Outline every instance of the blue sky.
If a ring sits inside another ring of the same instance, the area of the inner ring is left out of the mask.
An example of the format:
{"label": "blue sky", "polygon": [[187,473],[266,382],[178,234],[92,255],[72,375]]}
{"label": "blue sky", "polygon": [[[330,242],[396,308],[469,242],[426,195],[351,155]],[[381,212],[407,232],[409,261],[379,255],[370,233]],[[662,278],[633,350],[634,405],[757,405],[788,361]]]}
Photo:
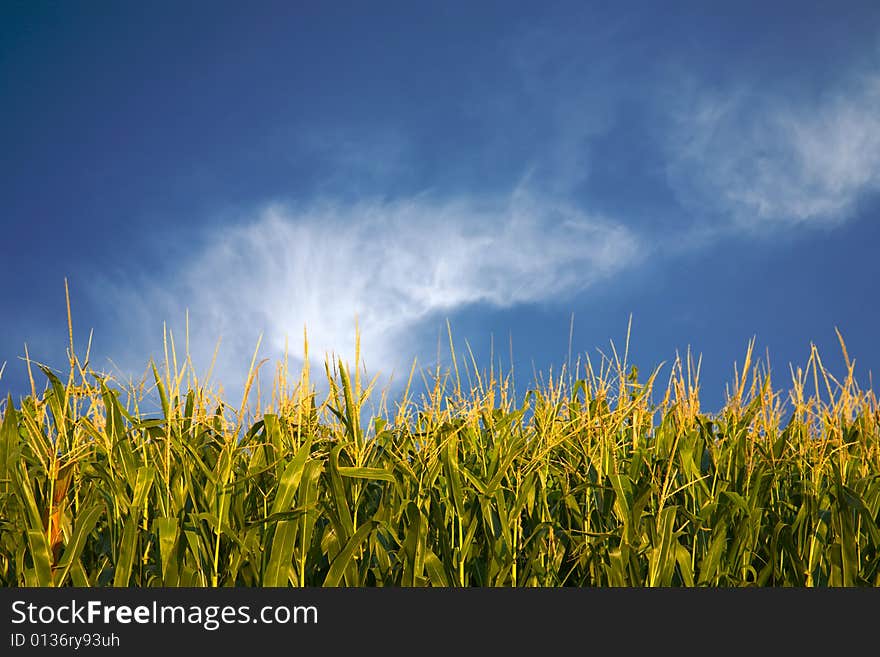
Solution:
{"label": "blue sky", "polygon": [[644,372],[688,349],[702,354],[705,404],[716,407],[752,336],[784,385],[790,363],[803,365],[816,342],[832,368],[842,366],[834,327],[841,330],[864,386],[880,364],[878,282],[880,233],[880,11],[876,3],[526,3],[147,3],[11,3],[0,8],[0,215],[3,237],[0,337],[1,393],[25,393],[24,343],[33,359],[63,368],[67,338],[63,280],[70,279],[76,342],[83,347],[93,329],[92,366],[140,375],[149,357],[161,357],[163,321],[182,343],[187,308],[194,364],[203,371],[222,336],[216,377],[234,391],[262,333],[261,355],[276,360],[289,336],[291,357],[301,358],[302,325],[309,329],[312,356],[334,349],[350,360],[357,315],[367,370],[404,377],[414,356],[430,365],[447,322],[486,365],[491,340],[507,365],[511,341],[519,385],[566,360],[573,314],[572,352],[597,358],[612,340],[621,347],[632,314],[631,357]]}

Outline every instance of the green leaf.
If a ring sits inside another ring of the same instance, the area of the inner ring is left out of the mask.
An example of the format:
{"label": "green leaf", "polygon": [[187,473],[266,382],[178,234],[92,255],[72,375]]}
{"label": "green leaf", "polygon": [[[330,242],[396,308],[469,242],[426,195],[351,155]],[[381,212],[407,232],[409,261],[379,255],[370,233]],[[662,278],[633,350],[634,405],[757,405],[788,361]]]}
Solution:
{"label": "green leaf", "polygon": [[56,586],[62,586],[72,567],[79,559],[88,539],[104,510],[104,504],[94,504],[78,514],[71,538],[66,547],[59,564],[60,571],[56,578]]}
{"label": "green leaf", "polygon": [[361,544],[377,525],[377,523],[371,520],[364,523],[358,528],[335,557],[323,584],[324,587],[335,587],[339,585],[345,572]]}
{"label": "green leaf", "polygon": [[37,585],[41,587],[50,587],[53,585],[52,576],[52,568],[48,545],[45,533],[38,530],[28,530],[27,533],[31,556],[33,561],[36,577]]}
{"label": "green leaf", "polygon": [[18,451],[19,439],[17,427],[18,421],[11,394],[7,399],[7,403],[2,425],[0,425],[0,480],[6,480],[10,478],[14,469],[14,458]]}
{"label": "green leaf", "polygon": [[128,587],[132,569],[135,559],[138,534],[137,517],[133,513],[125,520],[119,554],[116,565],[113,582],[113,587]]}
{"label": "green leaf", "polygon": [[425,567],[428,573],[430,582],[432,586],[448,587],[449,583],[447,578],[443,564],[434,552],[426,548],[425,559]]}
{"label": "green leaf", "polygon": [[153,525],[156,529],[158,533],[160,553],[161,567],[163,579],[167,579],[169,574],[169,569],[178,541],[180,529],[179,522],[176,517],[162,517],[153,520]]}
{"label": "green leaf", "polygon": [[292,565],[296,540],[297,525],[295,521],[281,521],[276,526],[270,552],[270,557],[263,578],[263,586],[270,587],[282,587],[288,585],[288,575]]}
{"label": "green leaf", "polygon": [[347,477],[368,480],[386,481],[392,483],[397,483],[393,475],[385,469],[364,467],[351,467],[341,466],[336,469],[342,477]]}
{"label": "green leaf", "polygon": [[312,441],[310,436],[300,447],[293,459],[285,469],[278,486],[272,508],[271,513],[276,514],[289,510],[292,506],[303,473],[303,469],[310,453]]}

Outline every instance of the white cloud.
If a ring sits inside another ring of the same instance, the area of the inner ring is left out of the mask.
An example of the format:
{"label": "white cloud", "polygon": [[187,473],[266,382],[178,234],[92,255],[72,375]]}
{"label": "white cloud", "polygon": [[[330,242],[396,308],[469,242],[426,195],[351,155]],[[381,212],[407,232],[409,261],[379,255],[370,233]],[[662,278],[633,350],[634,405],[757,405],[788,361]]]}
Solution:
{"label": "white cloud", "polygon": [[[317,203],[304,207],[276,204],[256,212],[251,222],[213,229],[213,235],[159,285],[142,281],[111,288],[104,282],[94,292],[117,299],[108,305],[127,309],[118,321],[136,349],[144,342],[161,344],[161,321],[167,320],[176,326],[175,335],[180,345],[185,308],[189,309],[191,351],[201,371],[209,361],[218,336],[222,336],[221,354],[226,355],[214,380],[235,381],[242,378],[260,332],[264,334],[261,355],[278,359],[288,336],[291,359],[302,360],[302,326],[308,327],[310,356],[320,362],[330,350],[352,361],[356,318],[360,329],[363,359],[370,373],[395,371],[398,380],[405,375],[420,346],[420,330],[436,331],[427,318],[441,319],[468,305],[482,303],[497,307],[558,301],[631,264],[640,257],[638,240],[627,228],[561,203],[550,202],[518,192],[499,204],[466,199],[439,202],[421,196],[393,202],[366,201],[353,204]],[[141,364],[142,354],[132,355],[132,362]]]}
{"label": "white cloud", "polygon": [[880,76],[870,75],[857,78],[815,99],[804,99],[803,94],[761,93],[741,89],[725,93],[685,93],[678,99],[669,141],[669,180],[681,199],[695,211],[719,212],[731,218],[736,228],[752,231],[793,224],[834,225],[851,217],[861,196],[880,187]]}

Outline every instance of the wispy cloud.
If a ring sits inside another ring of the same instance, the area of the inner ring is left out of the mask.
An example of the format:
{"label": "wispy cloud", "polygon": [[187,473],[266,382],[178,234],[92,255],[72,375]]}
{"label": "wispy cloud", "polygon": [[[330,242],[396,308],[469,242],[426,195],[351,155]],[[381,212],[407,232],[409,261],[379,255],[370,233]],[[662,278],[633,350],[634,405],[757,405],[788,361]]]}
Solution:
{"label": "wispy cloud", "polygon": [[676,104],[668,144],[669,180],[685,204],[696,212],[727,217],[735,228],[752,231],[795,225],[835,225],[851,217],[863,195],[880,189],[880,75],[867,73],[811,99],[804,93],[761,92],[742,88],[720,92],[694,92],[681,94]]}
{"label": "wispy cloud", "polygon": [[315,203],[305,207],[279,204],[258,210],[250,222],[216,229],[192,258],[170,271],[161,283],[143,281],[110,287],[105,281],[93,290],[102,298],[117,297],[113,305],[127,310],[117,321],[133,347],[158,343],[163,319],[176,326],[179,339],[185,308],[189,310],[191,351],[198,362],[207,363],[217,338],[222,335],[226,366],[218,372],[224,379],[240,379],[260,332],[264,334],[264,356],[279,357],[288,337],[291,358],[302,360],[302,327],[308,327],[310,355],[320,359],[330,350],[350,360],[354,350],[355,321],[359,326],[366,367],[371,371],[407,370],[425,330],[434,335],[436,327],[425,320],[441,318],[472,304],[506,307],[526,303],[541,303],[571,295],[638,261],[642,254],[638,238],[625,227],[567,205],[535,197],[520,191],[499,203],[467,199],[439,201],[420,196],[392,202]]}

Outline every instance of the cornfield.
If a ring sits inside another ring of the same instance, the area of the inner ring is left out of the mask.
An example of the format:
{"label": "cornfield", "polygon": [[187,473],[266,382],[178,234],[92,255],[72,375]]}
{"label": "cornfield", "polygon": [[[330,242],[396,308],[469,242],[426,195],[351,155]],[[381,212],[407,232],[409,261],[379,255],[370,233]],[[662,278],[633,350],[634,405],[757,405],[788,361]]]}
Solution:
{"label": "cornfield", "polygon": [[[517,399],[510,374],[452,354],[450,368],[411,376],[402,395],[377,394],[359,367],[327,359],[318,387],[307,362],[295,377],[284,360],[275,366],[270,401],[251,403],[261,368],[252,365],[241,403],[229,404],[199,380],[189,358],[179,365],[174,349],[138,384],[121,385],[83,365],[74,353],[71,334],[70,371],[65,376],[39,365],[45,385],[19,402],[7,398],[0,433],[0,583],[5,586],[185,587],[384,586],[502,587],[675,586],[880,586],[880,410],[873,392],[860,390],[842,340],[847,369],[839,379],[826,370],[815,347],[804,369],[792,369],[790,385],[780,391],[772,386],[769,365],[754,358],[751,342],[719,413],[700,411],[699,364],[688,354],[644,378],[616,352],[594,365],[589,358],[536,383]],[[162,412],[143,411],[151,397]]]}

